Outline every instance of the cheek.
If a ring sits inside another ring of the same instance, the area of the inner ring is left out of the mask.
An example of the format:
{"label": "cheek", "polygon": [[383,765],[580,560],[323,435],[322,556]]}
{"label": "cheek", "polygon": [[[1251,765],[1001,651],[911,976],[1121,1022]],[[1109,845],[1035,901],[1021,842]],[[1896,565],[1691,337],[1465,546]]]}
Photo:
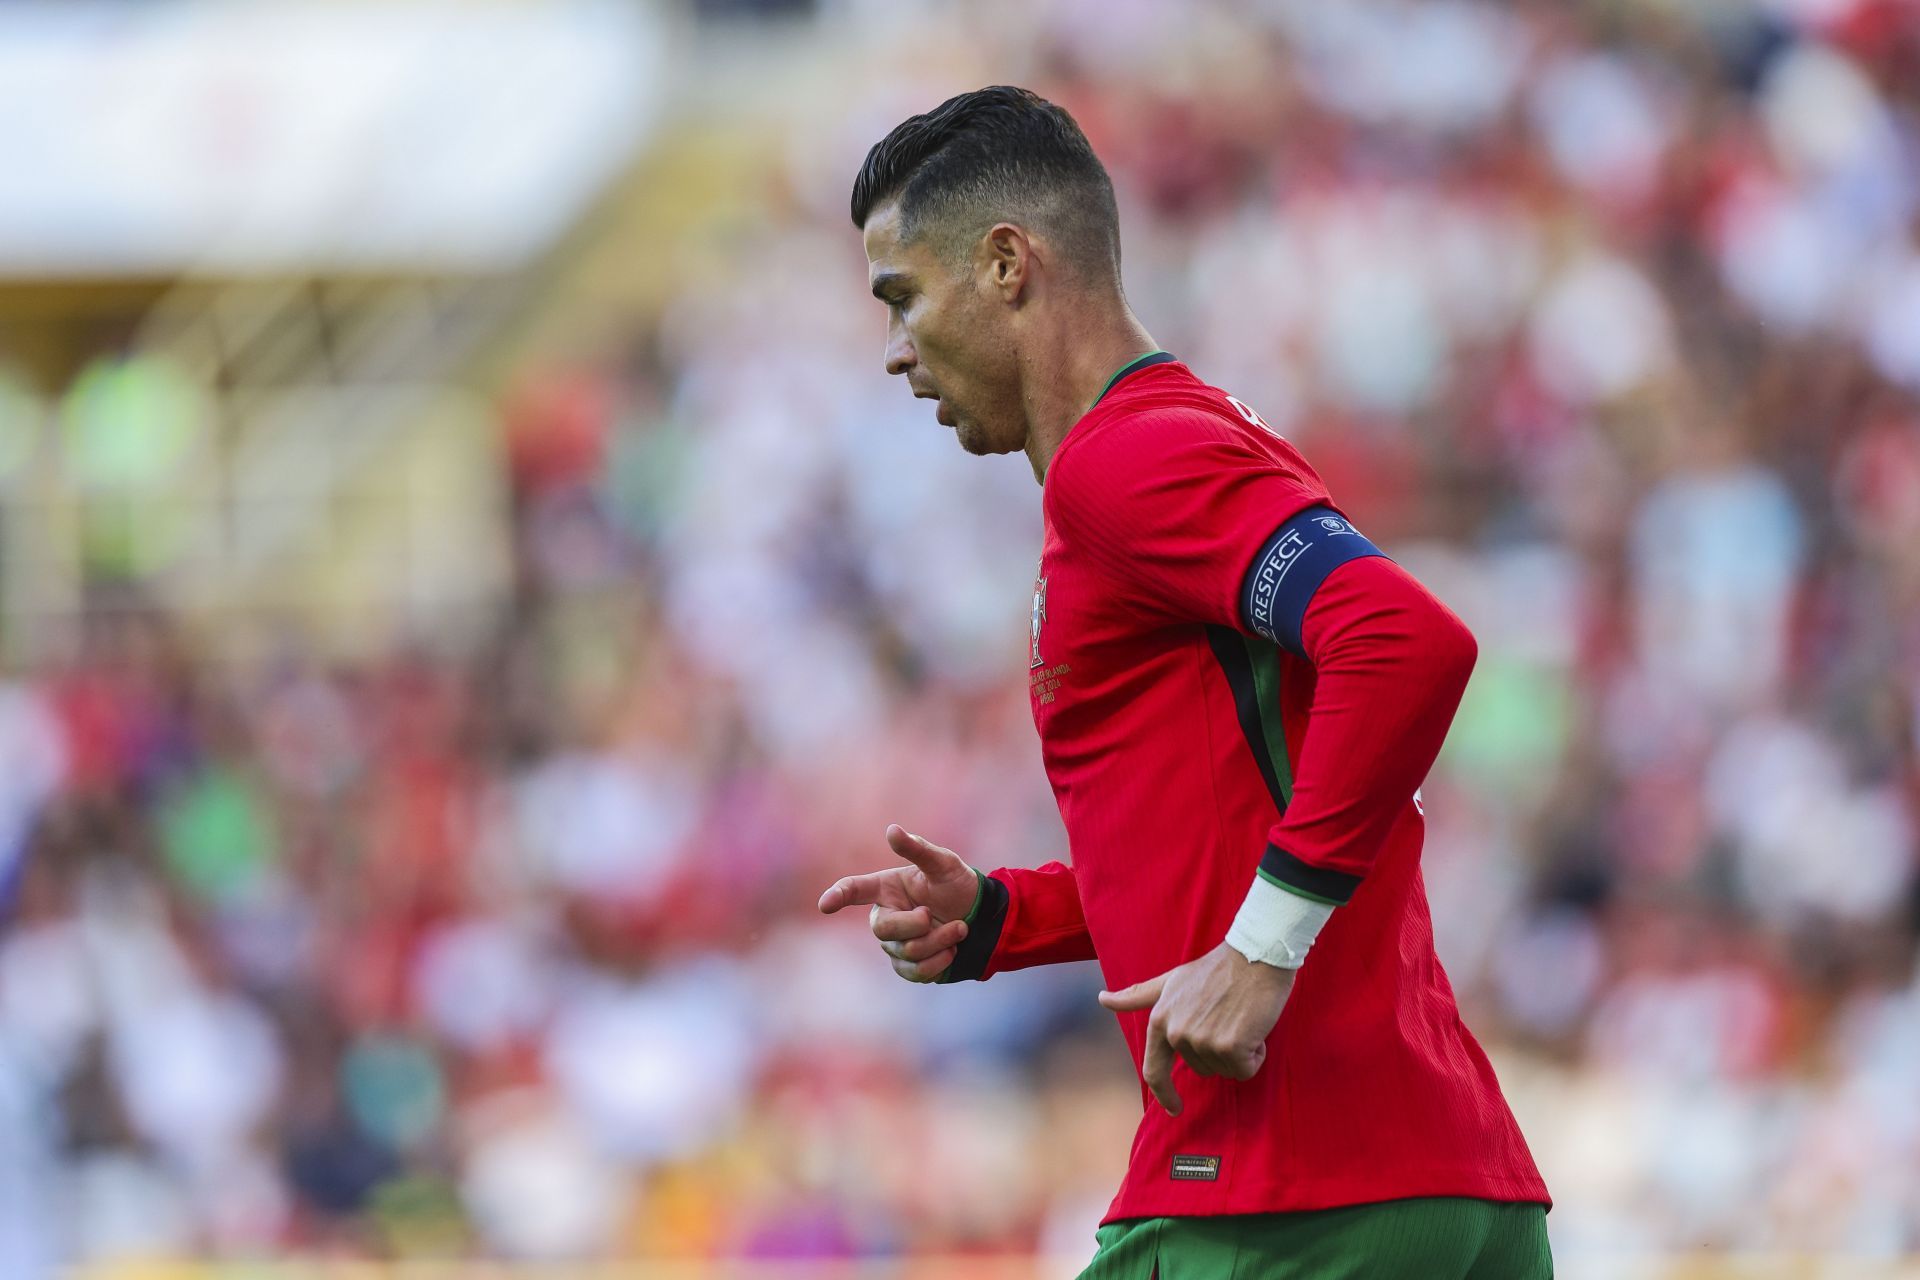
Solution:
{"label": "cheek", "polygon": [[908,337],[923,362],[930,358],[936,362],[943,362],[947,354],[944,325],[940,316],[925,308],[903,319],[903,323]]}
{"label": "cheek", "polygon": [[916,346],[923,357],[955,377],[968,381],[989,380],[1000,365],[999,336],[994,332],[993,315],[961,305],[920,317],[914,328]]}
{"label": "cheek", "polygon": [[916,342],[923,343],[957,363],[971,366],[978,363],[982,339],[993,316],[983,311],[975,297],[966,289],[943,284],[921,297],[907,318]]}

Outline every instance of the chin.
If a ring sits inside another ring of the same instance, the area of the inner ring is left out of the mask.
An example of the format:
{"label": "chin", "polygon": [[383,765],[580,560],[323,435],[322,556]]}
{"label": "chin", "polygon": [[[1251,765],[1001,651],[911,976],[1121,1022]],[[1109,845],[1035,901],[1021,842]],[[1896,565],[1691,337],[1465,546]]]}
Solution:
{"label": "chin", "polygon": [[1010,443],[996,439],[986,430],[976,423],[963,421],[954,428],[961,447],[968,453],[977,456],[988,456],[1016,452],[1023,446],[1018,443]]}

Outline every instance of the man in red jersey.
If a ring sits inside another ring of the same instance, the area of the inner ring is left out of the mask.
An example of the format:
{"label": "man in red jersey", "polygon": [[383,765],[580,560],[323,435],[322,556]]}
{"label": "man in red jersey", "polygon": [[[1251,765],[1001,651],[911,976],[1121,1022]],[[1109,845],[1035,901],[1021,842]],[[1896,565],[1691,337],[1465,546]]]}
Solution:
{"label": "man in red jersey", "polygon": [[1462,623],[1348,522],[1310,465],[1253,410],[1155,347],[1122,295],[1116,204],[1107,174],[1068,113],[1024,90],[997,86],[960,96],[899,126],[871,150],[853,190],[853,221],[863,231],[872,291],[889,309],[886,361],[976,455],[1024,450],[1043,489],[1044,539],[1026,640],[1034,718],[1071,847],[1071,863],[978,872],[953,852],[891,826],[886,839],[906,865],[838,881],[819,899],[822,912],[869,904],[870,926],[901,976],[920,983],[971,980],[1037,964],[1097,958],[1143,1083],[1143,1113],[1125,1179],[1101,1224],[1087,1277],[1537,1280],[1553,1273],[1544,1220],[1550,1199],[1482,1050],[1463,1025],[1436,952],[1419,862],[1424,823],[1417,791],[1443,740],[1477,652]]}

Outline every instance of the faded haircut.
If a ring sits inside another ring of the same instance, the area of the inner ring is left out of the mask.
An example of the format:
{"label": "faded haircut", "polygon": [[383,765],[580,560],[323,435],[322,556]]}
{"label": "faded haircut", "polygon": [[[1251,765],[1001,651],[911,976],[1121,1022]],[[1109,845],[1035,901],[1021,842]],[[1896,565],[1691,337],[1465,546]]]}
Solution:
{"label": "faded haircut", "polygon": [[907,119],[871,148],[854,183],[850,208],[855,227],[863,229],[877,206],[898,199],[902,241],[928,237],[945,260],[958,261],[990,226],[1003,220],[1026,226],[1056,243],[1090,279],[1119,278],[1120,257],[1117,208],[1111,180],[1079,126],[1065,110],[1024,88],[993,86],[954,96],[930,112]]}

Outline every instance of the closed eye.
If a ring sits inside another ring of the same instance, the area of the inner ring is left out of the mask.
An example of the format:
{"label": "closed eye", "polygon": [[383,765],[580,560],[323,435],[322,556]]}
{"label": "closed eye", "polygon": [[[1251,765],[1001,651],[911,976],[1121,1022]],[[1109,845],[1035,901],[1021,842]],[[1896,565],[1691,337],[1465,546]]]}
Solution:
{"label": "closed eye", "polygon": [[903,307],[910,296],[910,291],[905,287],[901,274],[896,272],[885,272],[872,281],[871,291],[875,297],[889,307]]}

